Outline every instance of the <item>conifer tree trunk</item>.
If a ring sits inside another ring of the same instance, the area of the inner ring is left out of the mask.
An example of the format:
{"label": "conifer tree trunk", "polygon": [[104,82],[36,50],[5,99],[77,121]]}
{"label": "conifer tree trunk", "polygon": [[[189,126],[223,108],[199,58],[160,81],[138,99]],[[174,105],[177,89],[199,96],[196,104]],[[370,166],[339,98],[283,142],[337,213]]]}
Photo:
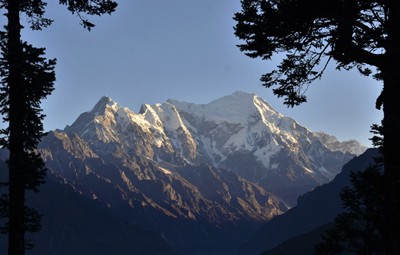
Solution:
{"label": "conifer tree trunk", "polygon": [[384,151],[383,155],[384,163],[384,176],[386,185],[385,196],[385,209],[384,207],[385,226],[387,236],[385,238],[385,253],[390,255],[395,254],[400,254],[400,239],[398,226],[400,226],[400,206],[399,202],[400,188],[400,106],[400,81],[399,77],[400,59],[400,2],[397,0],[390,0],[389,5],[388,36],[388,45],[386,53],[385,65],[382,69],[382,74],[384,82],[383,97],[383,107],[384,117],[383,121],[384,143]]}
{"label": "conifer tree trunk", "polygon": [[8,246],[8,255],[23,255],[25,252],[24,207],[25,197],[26,176],[23,165],[25,161],[23,143],[23,134],[24,102],[23,98],[24,88],[22,73],[22,54],[20,12],[20,1],[16,0],[7,0],[7,11],[8,25],[7,23],[8,36],[7,47],[8,45],[9,79],[9,147],[10,154],[8,163],[9,167],[9,218],[8,233],[9,237]]}
{"label": "conifer tree trunk", "polygon": [[[1,146],[9,150],[9,158],[7,162],[9,170],[9,180],[8,185],[9,189],[7,214],[8,220],[8,255],[24,255],[25,249],[34,247],[32,243],[26,240],[25,233],[38,231],[40,227],[40,220],[41,216],[36,210],[25,205],[25,194],[26,190],[38,191],[38,186],[44,182],[46,166],[37,151],[37,145],[44,134],[42,121],[45,115],[41,114],[42,110],[40,106],[40,101],[50,95],[54,88],[55,75],[54,68],[56,63],[55,59],[46,60],[44,48],[36,48],[26,42],[22,42],[21,33],[22,27],[20,21],[20,14],[26,17],[31,29],[38,30],[50,26],[53,21],[45,17],[45,7],[48,1],[40,0],[1,0],[0,8],[5,9],[7,19],[6,32],[0,32],[1,38],[1,53],[0,63],[1,67],[0,92],[0,112],[4,121],[9,123],[8,129],[0,129],[0,136]],[[92,23],[79,14],[97,15],[110,14],[116,10],[117,3],[111,0],[82,1],[78,0],[59,0],[59,5],[65,5],[72,14],[78,14],[82,25],[89,30],[94,27]]]}
{"label": "conifer tree trunk", "polygon": [[[400,239],[398,226],[400,226],[400,171],[400,126],[400,82],[389,78],[385,79],[384,92],[386,98],[384,102],[384,117],[383,122],[384,142],[383,149],[384,177],[385,183],[384,196],[385,202],[383,214],[385,222],[385,232],[387,236],[384,237],[385,243],[385,254],[391,255],[396,254],[396,255],[400,254]],[[395,69],[400,66],[400,54],[397,54],[397,65],[393,65],[392,69]],[[399,72],[398,68],[390,73],[394,75]]]}

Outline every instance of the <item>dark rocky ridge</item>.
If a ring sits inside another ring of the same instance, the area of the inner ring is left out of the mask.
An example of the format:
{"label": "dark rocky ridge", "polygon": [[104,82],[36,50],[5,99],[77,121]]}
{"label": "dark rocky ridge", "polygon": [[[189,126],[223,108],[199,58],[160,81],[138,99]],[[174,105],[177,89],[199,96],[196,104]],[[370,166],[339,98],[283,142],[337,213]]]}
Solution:
{"label": "dark rocky ridge", "polygon": [[130,156],[118,150],[111,154],[99,156],[100,153],[90,149],[88,144],[77,136],[58,132],[51,132],[43,141],[41,145],[41,151],[51,172],[70,185],[79,193],[87,198],[96,200],[109,208],[117,218],[133,223],[142,228],[147,228],[162,234],[167,241],[184,254],[207,253],[233,251],[232,242],[238,244],[250,235],[260,224],[285,211],[286,207],[276,197],[259,186],[246,180],[227,170],[217,169],[207,165],[195,166],[180,166],[164,163],[158,163],[136,155]]}
{"label": "dark rocky ridge", "polygon": [[374,157],[378,156],[378,149],[369,149],[363,154],[355,158],[345,165],[342,171],[335,178],[332,182],[321,186],[312,191],[301,196],[298,201],[298,205],[284,214],[279,216],[268,222],[257,231],[255,235],[246,242],[241,249],[242,254],[251,254],[258,255],[264,250],[269,250],[283,242],[298,235],[304,234],[317,228],[332,222],[336,215],[342,211],[342,206],[339,194],[344,187],[350,185],[350,179],[349,175],[351,171],[359,171],[363,170],[368,166],[374,163]]}

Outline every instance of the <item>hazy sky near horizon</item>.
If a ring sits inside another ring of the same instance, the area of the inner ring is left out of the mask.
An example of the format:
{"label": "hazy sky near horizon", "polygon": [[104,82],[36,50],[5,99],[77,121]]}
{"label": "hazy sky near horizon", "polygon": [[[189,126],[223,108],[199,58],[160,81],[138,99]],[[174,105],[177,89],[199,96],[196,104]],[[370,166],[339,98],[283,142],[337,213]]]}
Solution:
{"label": "hazy sky near horizon", "polygon": [[369,128],[371,124],[380,122],[382,113],[374,108],[375,100],[383,86],[371,78],[363,77],[355,71],[336,71],[332,64],[322,79],[311,84],[307,92],[308,103],[294,108],[287,108],[267,89],[261,86],[260,76],[271,70],[278,64],[277,60],[263,61],[246,57],[236,46],[240,42],[234,35],[234,13],[240,11],[240,0],[204,0],[198,1],[176,0],[120,0],[118,9],[114,14],[92,19],[97,26],[89,33],[80,26],[78,18],[72,15],[55,1],[48,1],[47,16],[55,20],[52,26],[42,31],[31,31],[24,29],[23,37],[35,46],[46,47],[48,57],[58,59],[56,88],[52,95],[44,101],[43,106],[46,114],[45,125],[46,130],[61,129],[70,124],[83,112],[90,110],[102,96],[106,95],[137,113],[143,103],[161,103],[170,98],[195,103],[206,103],[239,90],[256,94],[261,97],[282,114],[292,117],[312,131],[323,131],[336,136],[341,140],[356,139],[369,146]]}

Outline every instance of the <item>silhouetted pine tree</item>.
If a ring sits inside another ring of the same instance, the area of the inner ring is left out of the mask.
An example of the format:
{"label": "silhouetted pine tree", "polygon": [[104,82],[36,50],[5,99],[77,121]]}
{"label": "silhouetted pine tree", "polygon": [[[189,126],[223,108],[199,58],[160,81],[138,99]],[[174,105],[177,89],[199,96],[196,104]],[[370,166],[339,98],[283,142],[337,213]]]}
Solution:
{"label": "silhouetted pine tree", "polygon": [[317,245],[315,251],[315,255],[348,254],[371,255],[384,254],[384,240],[383,236],[384,232],[385,219],[382,213],[382,209],[384,205],[384,200],[382,187],[384,186],[381,169],[377,166],[371,166],[364,171],[351,174],[351,179],[352,187],[345,188],[341,195],[345,211],[336,217],[334,226],[326,232],[323,236],[324,241]]}
{"label": "silhouetted pine tree", "polygon": [[349,70],[356,67],[364,76],[372,74],[375,79],[383,81],[383,89],[375,104],[378,109],[383,108],[384,116],[382,129],[384,140],[383,163],[384,167],[383,176],[385,187],[383,191],[385,195],[384,206],[381,213],[385,216],[384,237],[384,248],[385,254],[400,254],[400,184],[400,116],[399,112],[400,106],[400,78],[398,74],[398,67],[400,63],[400,0],[327,0],[322,2],[317,0],[241,0],[242,10],[235,15],[236,25],[235,34],[245,42],[238,47],[250,57],[268,60],[276,53],[287,52],[281,63],[274,71],[262,76],[263,85],[267,87],[274,87],[273,92],[279,97],[284,97],[287,106],[294,106],[306,102],[305,92],[311,82],[321,77],[326,67],[330,61],[335,61],[337,69]]}
{"label": "silhouetted pine tree", "polygon": [[[54,67],[56,60],[45,60],[45,48],[36,48],[21,39],[21,30],[20,15],[24,14],[28,19],[31,30],[39,30],[50,25],[53,21],[44,17],[44,9],[47,2],[40,0],[0,0],[0,8],[5,10],[7,21],[5,32],[1,32],[0,86],[0,112],[3,116],[3,120],[9,124],[7,128],[1,131],[1,146],[9,150],[9,158],[7,162],[9,170],[9,180],[6,184],[9,190],[8,194],[2,197],[0,214],[9,218],[5,229],[8,234],[8,255],[23,255],[26,248],[32,248],[32,243],[26,242],[25,237],[25,232],[33,232],[40,229],[40,214],[33,209],[25,206],[25,196],[26,190],[38,191],[38,186],[44,182],[45,172],[44,163],[36,149],[40,139],[44,135],[42,121],[44,117],[40,106],[41,100],[47,97],[52,92],[55,79]],[[94,25],[84,18],[81,14],[96,15],[109,14],[113,12],[117,5],[114,1],[106,0],[83,1],[79,0],[59,0],[60,5],[66,5],[68,10],[79,17],[83,26],[90,30]]]}

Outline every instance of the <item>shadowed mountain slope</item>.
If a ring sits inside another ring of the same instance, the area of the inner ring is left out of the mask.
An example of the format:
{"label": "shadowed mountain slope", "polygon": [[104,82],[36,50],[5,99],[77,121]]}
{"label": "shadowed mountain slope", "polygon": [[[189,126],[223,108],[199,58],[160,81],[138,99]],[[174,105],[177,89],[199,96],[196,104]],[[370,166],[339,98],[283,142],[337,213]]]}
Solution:
{"label": "shadowed mountain slope", "polygon": [[[45,184],[41,186],[39,193],[28,193],[27,199],[30,205],[35,208],[43,215],[42,222],[42,229],[38,232],[27,236],[34,241],[35,247],[32,251],[28,251],[27,254],[39,255],[85,255],[90,254],[107,255],[111,254],[126,255],[136,254],[141,255],[177,255],[166,241],[158,234],[152,231],[143,229],[119,218],[108,208],[101,203],[97,201],[89,199],[83,196],[72,186],[66,183],[49,172]],[[1,235],[0,248],[1,254],[6,254],[6,235]],[[1,161],[0,172],[1,170],[1,181],[6,178],[4,174],[6,167],[5,163]]]}
{"label": "shadowed mountain slope", "polygon": [[268,222],[251,238],[243,245],[242,250],[243,254],[259,254],[264,250],[268,250],[295,236],[306,233],[330,222],[334,219],[336,215],[342,211],[342,206],[339,194],[344,187],[350,185],[350,180],[349,175],[350,171],[362,170],[374,163],[373,158],[379,155],[377,149],[369,149],[363,154],[353,159],[343,167],[342,172],[338,174],[332,182],[321,186],[310,192],[305,194],[298,199],[298,205],[284,214],[279,216]]}

